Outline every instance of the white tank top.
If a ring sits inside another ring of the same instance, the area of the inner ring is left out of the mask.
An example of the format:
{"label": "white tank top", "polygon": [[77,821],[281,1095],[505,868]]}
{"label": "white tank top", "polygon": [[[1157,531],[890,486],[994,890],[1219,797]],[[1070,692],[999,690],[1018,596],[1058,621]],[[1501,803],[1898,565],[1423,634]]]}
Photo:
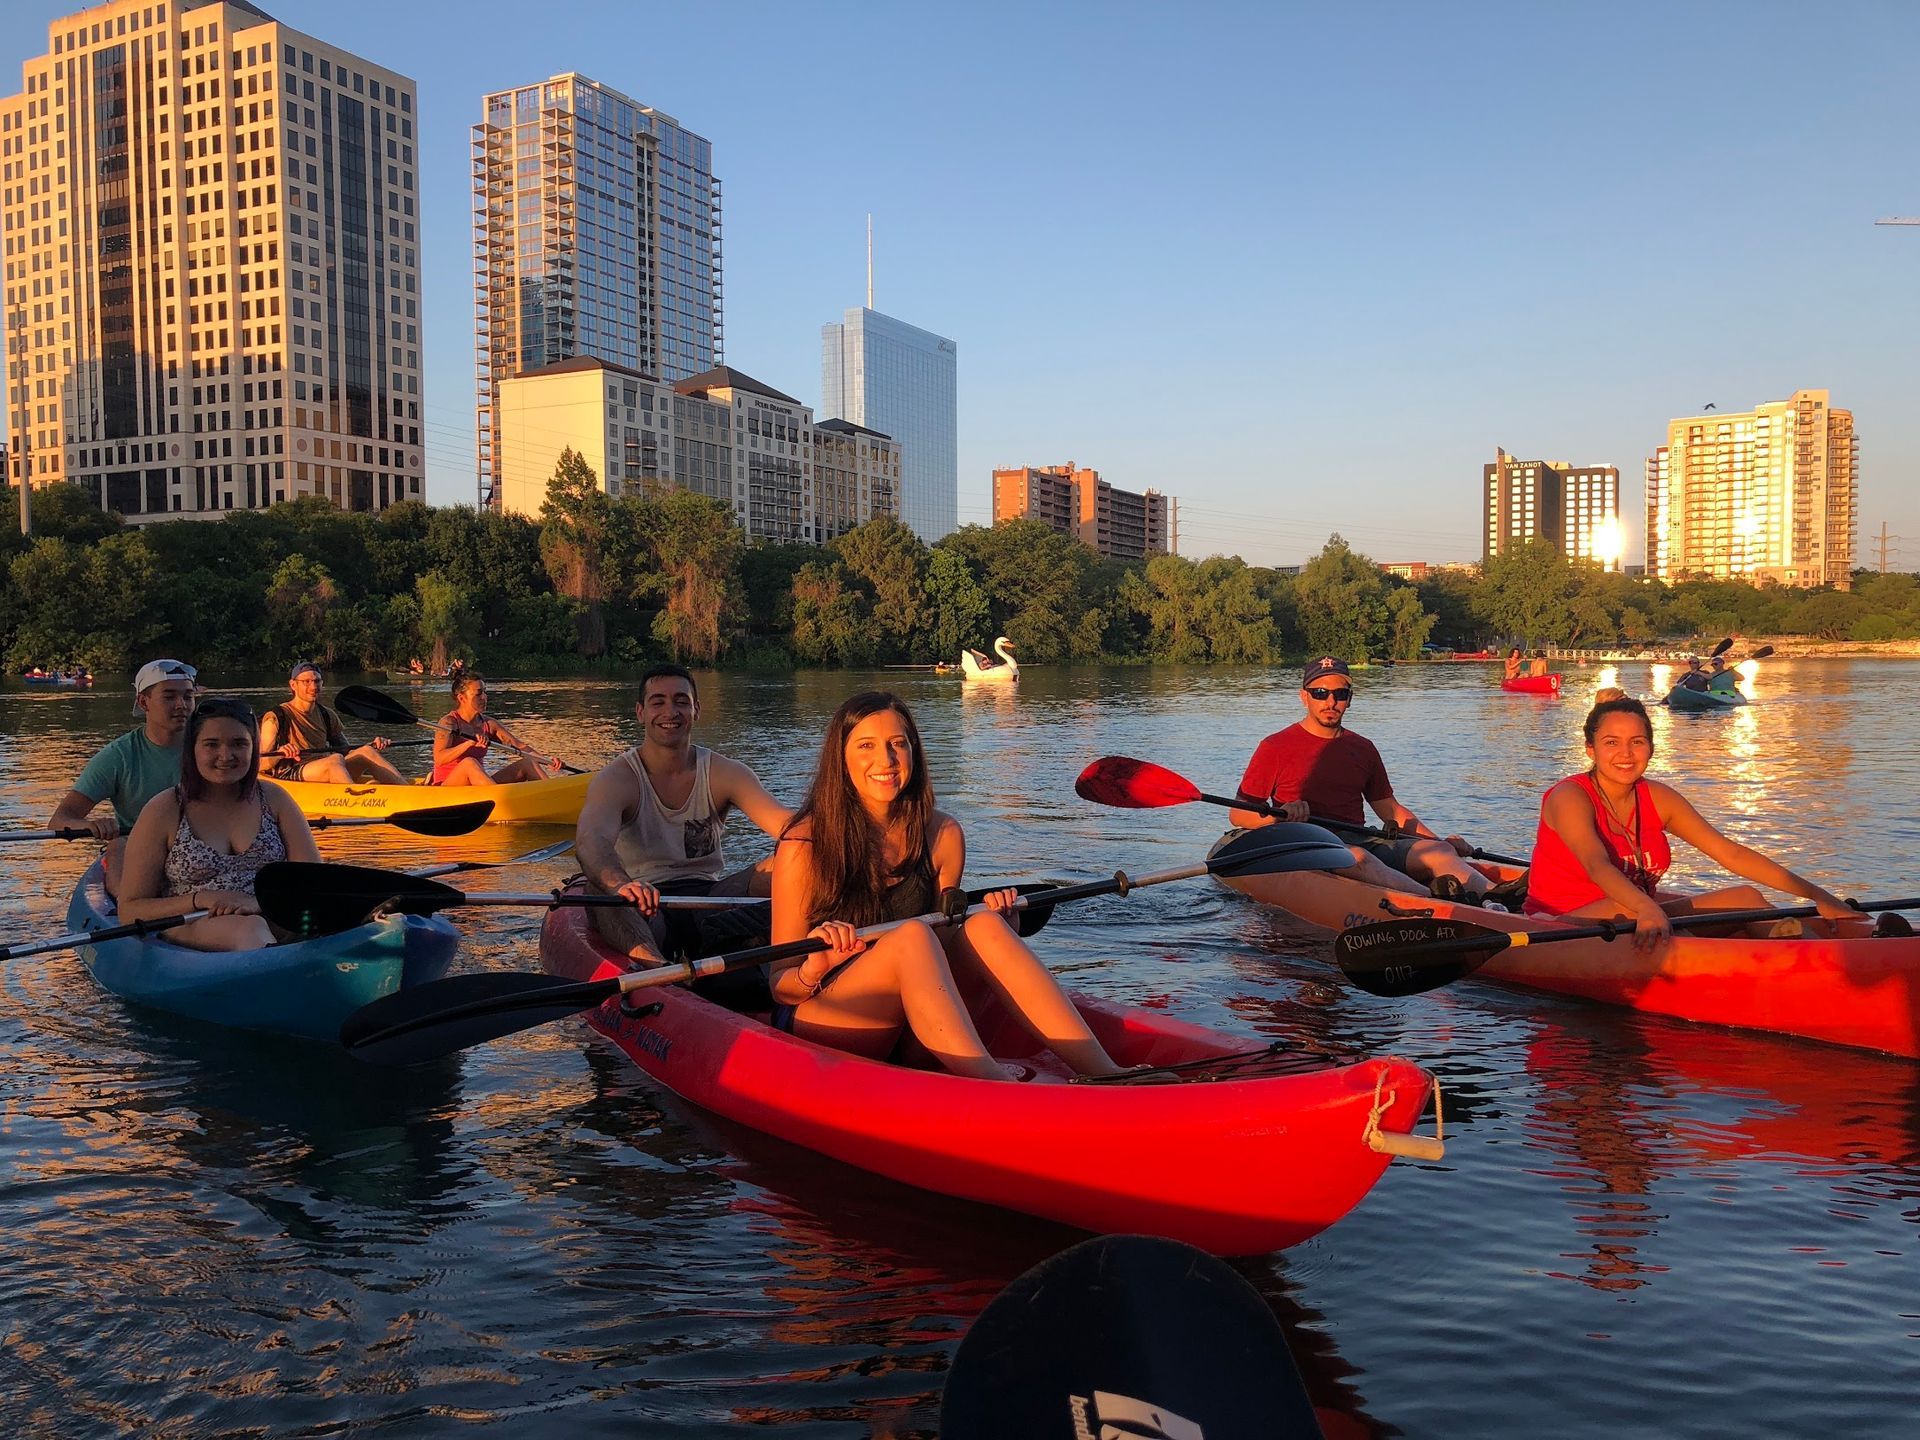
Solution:
{"label": "white tank top", "polygon": [[688,879],[719,880],[726,871],[722,846],[727,807],[716,810],[711,797],[709,778],[711,752],[706,747],[694,746],[695,776],[687,801],[678,809],[668,809],[657,795],[636,747],[621,757],[637,777],[639,801],[633,822],[619,831],[614,844],[622,866],[632,878],[651,884]]}

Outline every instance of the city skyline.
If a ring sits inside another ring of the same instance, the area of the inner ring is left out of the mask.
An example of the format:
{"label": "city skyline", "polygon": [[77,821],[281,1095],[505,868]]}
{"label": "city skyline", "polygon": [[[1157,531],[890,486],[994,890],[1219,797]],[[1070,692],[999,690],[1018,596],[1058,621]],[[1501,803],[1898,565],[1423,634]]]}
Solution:
{"label": "city skyline", "polygon": [[[989,521],[991,470],[1011,457],[1100,451],[1112,484],[1181,494],[1182,551],[1294,564],[1336,530],[1379,560],[1474,558],[1481,546],[1476,478],[1494,442],[1522,455],[1576,456],[1638,475],[1673,417],[1824,387],[1859,417],[1861,560],[1884,520],[1902,540],[1894,564],[1920,566],[1920,421],[1906,405],[1914,236],[1871,220],[1920,208],[1898,162],[1909,54],[1920,18],[1895,8],[1855,8],[1824,21],[1829,42],[1851,58],[1842,84],[1810,90],[1773,34],[1799,12],[1759,5],[1729,28],[1721,11],[1566,14],[1511,8],[1387,17],[1215,6],[1177,32],[1107,9],[882,14],[836,6],[761,16],[758,45],[693,68],[600,57],[683,54],[712,40],[699,16],[556,9],[526,29],[507,5],[474,4],[458,24],[401,7],[266,0],[276,20],[415,80],[420,95],[427,495],[435,504],[470,501],[474,476],[470,128],[484,94],[574,69],[663,110],[711,141],[727,186],[727,358],[809,400],[822,314],[837,314],[862,283],[864,215],[875,214],[877,308],[954,339],[969,353],[960,393],[960,523]],[[0,62],[12,77],[71,5],[28,3],[0,16]],[[1107,75],[1098,103],[1051,112],[1008,102],[1069,66]],[[1784,159],[1819,175],[1820,206],[1762,209]],[[1702,52],[1746,77],[1740,88],[1702,93],[1687,77]],[[1140,174],[1164,186],[1166,224],[1142,224]],[[840,51],[854,32],[883,64],[850,74]],[[1265,80],[1276,56],[1315,58],[1279,90]],[[858,162],[839,166],[818,139],[857,139]],[[1530,328],[1556,337],[1539,353],[1514,341]],[[1629,496],[1627,554],[1644,544]]]}

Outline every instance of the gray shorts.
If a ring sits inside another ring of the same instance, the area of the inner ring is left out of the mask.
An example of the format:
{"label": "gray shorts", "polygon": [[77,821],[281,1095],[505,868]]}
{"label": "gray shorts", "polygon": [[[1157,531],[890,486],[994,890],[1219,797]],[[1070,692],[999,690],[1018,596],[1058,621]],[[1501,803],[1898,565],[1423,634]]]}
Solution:
{"label": "gray shorts", "polygon": [[1378,860],[1397,871],[1407,873],[1408,860],[1413,850],[1427,838],[1422,836],[1352,836],[1349,843],[1365,850]]}

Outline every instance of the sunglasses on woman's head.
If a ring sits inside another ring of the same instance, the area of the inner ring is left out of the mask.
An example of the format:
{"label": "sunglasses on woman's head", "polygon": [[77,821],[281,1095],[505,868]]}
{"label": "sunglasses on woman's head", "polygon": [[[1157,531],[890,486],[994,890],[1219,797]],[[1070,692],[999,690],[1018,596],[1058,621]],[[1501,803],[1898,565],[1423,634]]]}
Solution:
{"label": "sunglasses on woman's head", "polygon": [[1313,699],[1320,702],[1333,701],[1340,703],[1351,703],[1353,693],[1351,687],[1327,688],[1314,687],[1306,689],[1306,693]]}

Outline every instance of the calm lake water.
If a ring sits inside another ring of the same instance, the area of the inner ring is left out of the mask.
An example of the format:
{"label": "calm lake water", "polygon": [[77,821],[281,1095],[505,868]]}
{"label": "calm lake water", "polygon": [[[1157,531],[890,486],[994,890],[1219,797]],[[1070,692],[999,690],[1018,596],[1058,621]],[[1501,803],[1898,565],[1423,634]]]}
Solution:
{"label": "calm lake water", "polygon": [[[754,1424],[799,1436],[930,1436],[948,1359],[971,1319],[1014,1274],[1078,1237],[1046,1225],[898,1187],[721,1125],[656,1089],[578,1022],[550,1025],[421,1071],[373,1072],[322,1049],[200,1031],[104,997],[71,953],[12,962],[0,978],[0,1434],[441,1435],[505,1421],[511,1434],[710,1435]],[[1317,943],[1251,903],[1199,881],[1062,910],[1041,948],[1072,985],[1250,1035],[1415,1058],[1446,1084],[1450,1147],[1444,1164],[1396,1163],[1353,1215],[1308,1245],[1238,1266],[1276,1308],[1332,1436],[1911,1436],[1920,1381],[1920,1067],[1858,1053],[1722,1032],[1469,983],[1396,1003],[1344,989]],[[1293,670],[1028,670],[1017,695],[982,692],[927,673],[708,676],[702,738],[751,763],[777,794],[797,800],[829,710],[855,687],[891,683],[917,707],[943,803],[966,822],[974,877],[1078,879],[1192,863],[1220,831],[1222,811],[1100,811],[1073,796],[1073,776],[1098,754],[1141,755],[1229,792],[1257,738],[1297,718]],[[1768,662],[1746,710],[1656,718],[1658,765],[1729,831],[1846,894],[1911,894],[1920,880],[1920,732],[1912,664]],[[1501,694],[1488,666],[1363,671],[1351,723],[1382,745],[1401,797],[1430,822],[1496,850],[1526,851],[1541,790],[1581,763],[1577,727],[1600,670],[1575,671],[1562,701]],[[124,693],[44,694],[0,691],[0,827],[40,824],[93,747],[130,724]],[[631,695],[613,686],[527,681],[496,690],[495,710],[524,737],[588,764],[628,742]],[[87,848],[50,843],[0,846],[0,935],[56,934]],[[370,829],[322,835],[323,854],[393,865],[520,853],[564,832],[495,826],[453,843]],[[464,968],[535,969],[536,913],[479,911],[465,927]],[[472,876],[472,886],[530,889],[559,877],[558,869]],[[1665,677],[1629,664],[1617,683],[1652,692]]]}

